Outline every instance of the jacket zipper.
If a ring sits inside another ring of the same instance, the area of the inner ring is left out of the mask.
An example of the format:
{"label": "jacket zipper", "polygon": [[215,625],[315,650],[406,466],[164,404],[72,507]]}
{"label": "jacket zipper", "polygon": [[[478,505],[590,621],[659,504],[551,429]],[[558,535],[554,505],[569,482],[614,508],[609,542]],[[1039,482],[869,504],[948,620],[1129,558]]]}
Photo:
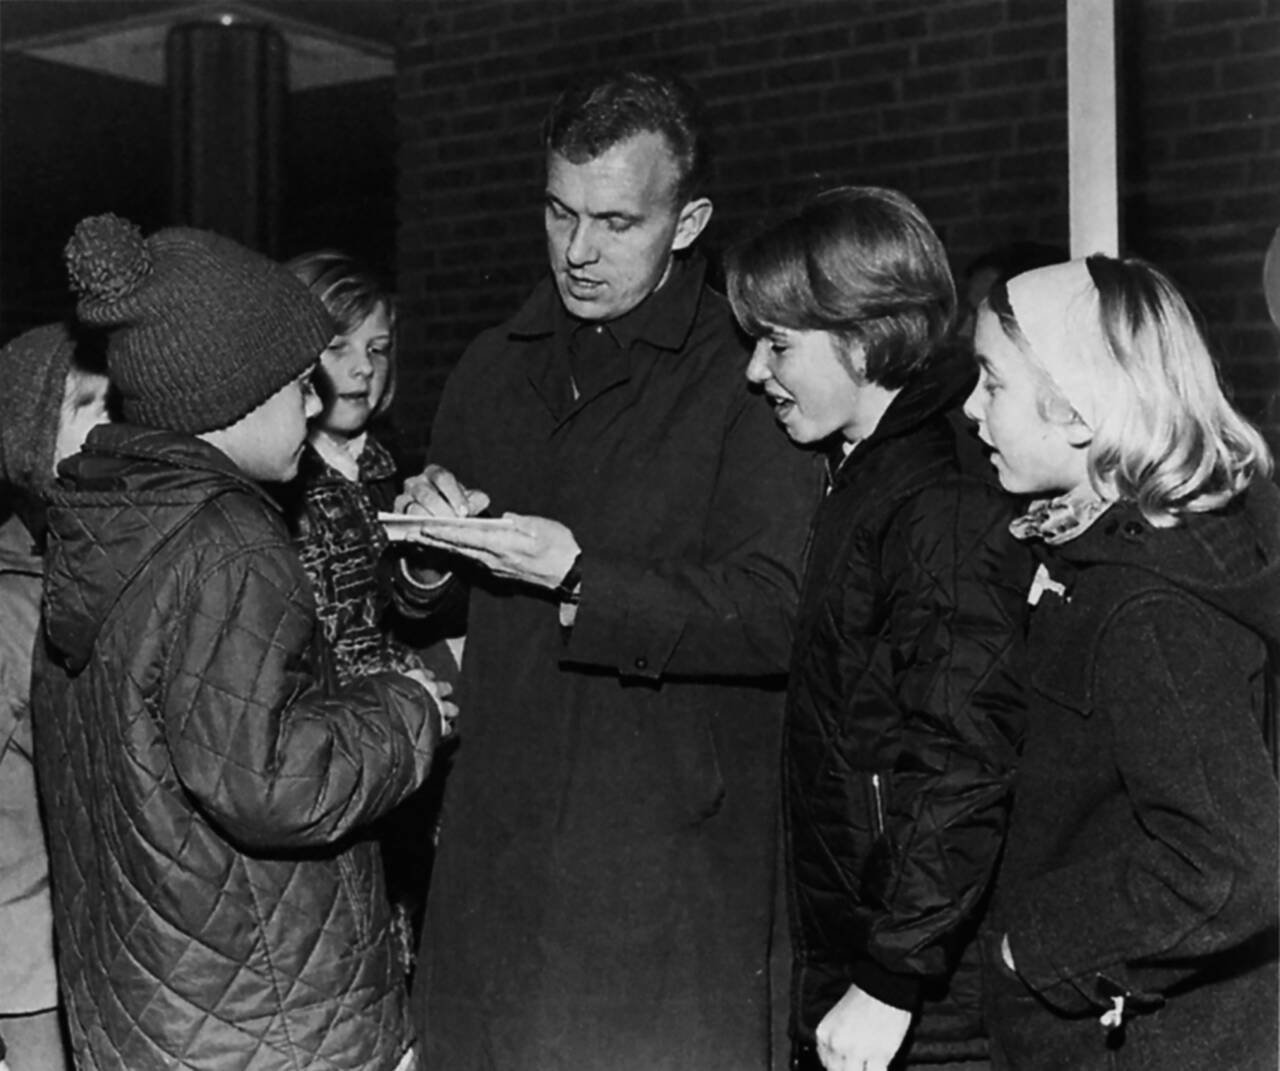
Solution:
{"label": "jacket zipper", "polygon": [[873,796],[874,808],[875,832],[878,837],[883,837],[885,832],[885,819],[881,777],[879,773],[872,773],[870,778]]}

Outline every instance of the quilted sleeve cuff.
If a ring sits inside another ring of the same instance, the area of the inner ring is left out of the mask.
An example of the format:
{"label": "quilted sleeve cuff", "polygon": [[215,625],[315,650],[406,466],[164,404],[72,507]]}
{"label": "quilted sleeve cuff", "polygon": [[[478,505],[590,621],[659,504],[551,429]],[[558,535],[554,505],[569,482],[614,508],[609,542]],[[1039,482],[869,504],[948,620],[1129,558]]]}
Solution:
{"label": "quilted sleeve cuff", "polygon": [[850,973],[854,984],[874,998],[893,1007],[913,1013],[918,1009],[923,985],[923,978],[889,971],[870,960],[862,960],[855,964]]}

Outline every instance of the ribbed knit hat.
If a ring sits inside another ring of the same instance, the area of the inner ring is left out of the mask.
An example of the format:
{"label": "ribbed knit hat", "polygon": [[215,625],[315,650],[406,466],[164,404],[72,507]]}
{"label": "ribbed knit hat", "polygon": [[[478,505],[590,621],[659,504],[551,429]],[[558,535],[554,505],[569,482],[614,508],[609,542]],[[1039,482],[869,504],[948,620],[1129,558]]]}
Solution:
{"label": "ribbed knit hat", "polygon": [[118,391],[126,422],[194,434],[226,427],[253,410],[315,362],[334,334],[333,322],[321,302],[285,268],[227,238],[209,232],[185,228],[162,229],[144,240],[137,225],[108,213],[80,221],[64,251],[70,275],[79,296],[76,313],[83,322],[109,329],[107,355],[110,378]]}
{"label": "ribbed knit hat", "polygon": [[0,480],[27,491],[38,492],[52,481],[54,456],[67,377],[75,348],[71,334],[64,324],[51,324],[32,329],[14,338],[0,350],[0,381],[4,386],[0,393]]}

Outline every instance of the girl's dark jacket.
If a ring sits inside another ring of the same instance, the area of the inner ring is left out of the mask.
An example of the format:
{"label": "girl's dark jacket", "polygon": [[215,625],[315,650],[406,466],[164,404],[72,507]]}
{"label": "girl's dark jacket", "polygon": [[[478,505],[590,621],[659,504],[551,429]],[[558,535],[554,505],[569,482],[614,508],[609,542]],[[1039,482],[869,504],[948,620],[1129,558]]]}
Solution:
{"label": "girl's dark jacket", "polygon": [[[1280,640],[1280,492],[1260,480],[1226,510],[1188,517],[1178,528],[1152,528],[1131,505],[1115,505],[1076,539],[1045,550],[1048,571],[1063,592],[1045,591],[1030,617],[1030,721],[1010,834],[990,923],[990,1024],[1000,1066],[1038,1070],[1103,1068],[1275,1070],[1277,1059],[1278,792],[1263,733],[1268,687],[1267,644]],[[1126,998],[1122,1030],[1105,1030],[1099,1020],[1117,996]],[[1018,974],[1010,974],[994,951],[1006,931]]]}
{"label": "girl's dark jacket", "polygon": [[852,983],[886,1003],[921,1012],[907,1045],[912,1058],[960,1058],[983,1054],[976,953],[958,973],[956,967],[970,941],[1004,836],[1011,781],[1023,720],[1016,673],[1031,557],[1007,532],[1014,504],[996,485],[979,443],[955,411],[974,381],[970,360],[942,358],[896,397],[873,434],[840,463],[814,524],[798,619],[786,722],[785,791],[795,954],[793,1033],[802,1046],[811,1044],[815,1027]]}
{"label": "girl's dark jacket", "polygon": [[390,920],[376,844],[360,836],[361,828],[402,800],[425,776],[438,732],[438,716],[419,685],[396,673],[376,675],[329,696],[317,689],[313,597],[283,521],[264,493],[217,450],[190,436],[114,424],[93,430],[83,453],[66,464],[51,502],[44,611],[46,642],[36,656],[34,717],[40,785],[50,831],[56,935],[72,1042],[81,1068],[205,1068],[218,1071],[393,1068],[412,1040],[406,997],[390,941]]}

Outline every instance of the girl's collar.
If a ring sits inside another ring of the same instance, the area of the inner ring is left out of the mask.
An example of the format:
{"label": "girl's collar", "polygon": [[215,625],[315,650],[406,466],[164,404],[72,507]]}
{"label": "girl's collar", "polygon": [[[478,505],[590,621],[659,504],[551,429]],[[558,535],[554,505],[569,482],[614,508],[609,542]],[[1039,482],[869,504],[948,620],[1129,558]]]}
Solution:
{"label": "girl's collar", "polygon": [[1087,531],[1112,504],[1098,495],[1090,485],[1086,484],[1058,497],[1033,501],[1025,513],[1010,522],[1009,531],[1019,540],[1039,539],[1048,545],[1058,545],[1074,539]]}
{"label": "girl's collar", "polygon": [[359,476],[359,460],[368,439],[367,432],[346,440],[341,440],[317,428],[311,431],[308,438],[312,447],[324,462],[350,481],[357,481]]}

